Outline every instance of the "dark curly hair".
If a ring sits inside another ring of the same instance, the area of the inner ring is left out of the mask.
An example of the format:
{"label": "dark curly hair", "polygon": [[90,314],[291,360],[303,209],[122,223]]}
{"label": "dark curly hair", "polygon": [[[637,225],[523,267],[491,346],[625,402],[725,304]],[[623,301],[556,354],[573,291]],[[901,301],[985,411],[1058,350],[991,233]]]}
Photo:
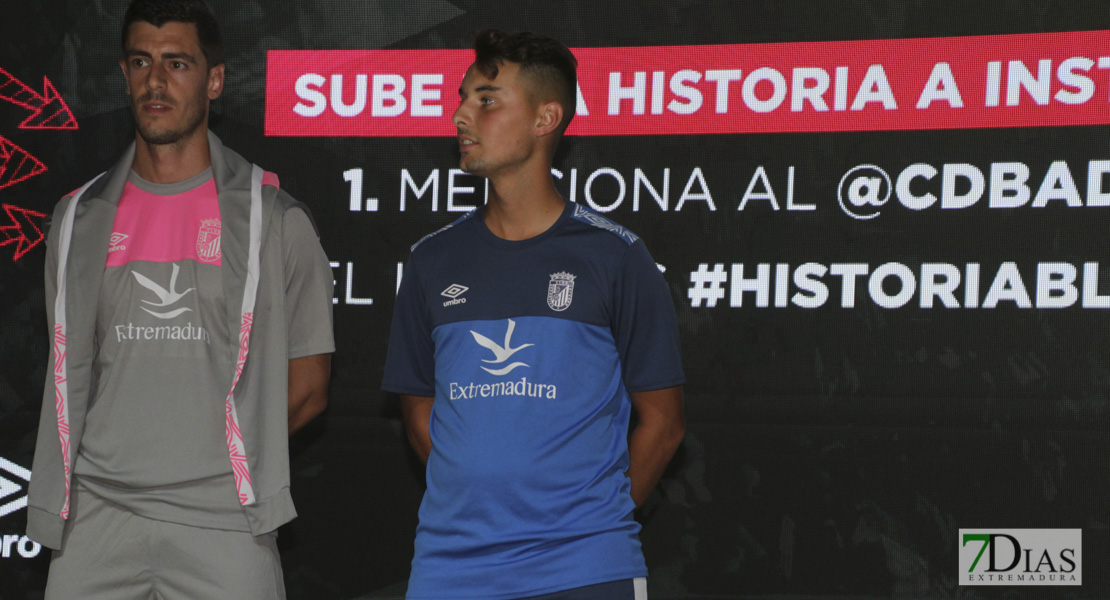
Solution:
{"label": "dark curly hair", "polygon": [[559,102],[563,107],[564,113],[559,132],[565,131],[575,113],[577,95],[576,58],[564,44],[552,38],[529,32],[512,33],[491,29],[473,33],[476,56],[474,64],[480,73],[491,79],[496,78],[501,64],[506,61],[519,64],[522,72],[529,74],[553,89]]}
{"label": "dark curly hair", "polygon": [[121,46],[126,55],[130,26],[137,22],[145,22],[160,28],[167,22],[191,23],[196,26],[199,45],[204,55],[208,69],[221,64],[224,60],[224,47],[215,17],[203,0],[132,0],[125,14],[121,35]]}

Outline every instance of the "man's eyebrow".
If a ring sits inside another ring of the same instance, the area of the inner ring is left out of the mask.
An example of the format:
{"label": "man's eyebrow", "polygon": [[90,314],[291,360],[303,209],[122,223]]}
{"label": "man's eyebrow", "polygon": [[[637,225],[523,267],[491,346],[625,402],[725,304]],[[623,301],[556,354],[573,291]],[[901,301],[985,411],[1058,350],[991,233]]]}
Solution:
{"label": "man's eyebrow", "polygon": [[[501,91],[502,88],[490,84],[486,84],[478,87],[473,90],[477,93],[488,92],[496,92]],[[459,89],[459,96],[464,98],[467,94],[461,86]]]}
{"label": "man's eyebrow", "polygon": [[[160,55],[160,58],[172,60],[182,60],[194,64],[197,62],[194,56],[185,52],[168,52]],[[128,56],[140,56],[149,58],[153,58],[152,54],[146,51],[140,50],[129,50],[127,53]]]}
{"label": "man's eyebrow", "polygon": [[161,59],[178,60],[183,60],[187,62],[195,64],[197,61],[193,55],[185,52],[169,52],[161,54]]}

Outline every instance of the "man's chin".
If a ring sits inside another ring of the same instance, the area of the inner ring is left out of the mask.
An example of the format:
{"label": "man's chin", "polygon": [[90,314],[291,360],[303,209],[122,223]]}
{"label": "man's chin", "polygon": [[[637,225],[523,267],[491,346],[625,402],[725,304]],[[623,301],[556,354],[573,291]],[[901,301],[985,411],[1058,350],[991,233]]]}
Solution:
{"label": "man's chin", "polygon": [[465,173],[470,174],[468,175],[482,176],[483,169],[481,164],[472,162],[468,163],[465,159],[461,159],[459,163],[459,169]]}
{"label": "man's chin", "polygon": [[159,146],[164,145],[171,145],[177,143],[183,138],[183,133],[176,131],[145,131],[140,129],[139,133],[143,140],[149,145]]}
{"label": "man's chin", "polygon": [[161,129],[146,127],[136,127],[140,136],[146,144],[154,146],[161,146],[177,144],[183,140],[192,136],[201,128],[198,126],[185,130]]}

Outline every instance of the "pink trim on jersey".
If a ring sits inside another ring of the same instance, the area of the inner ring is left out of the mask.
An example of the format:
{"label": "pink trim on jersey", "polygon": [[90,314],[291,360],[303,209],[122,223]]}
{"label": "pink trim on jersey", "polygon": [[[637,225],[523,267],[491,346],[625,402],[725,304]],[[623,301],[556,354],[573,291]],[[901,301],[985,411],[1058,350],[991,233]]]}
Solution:
{"label": "pink trim on jersey", "polygon": [[225,427],[228,450],[240,503],[245,505],[253,501],[253,491],[244,442],[235,406],[234,391],[241,376],[248,353],[250,332],[253,324],[253,313],[243,313],[239,341],[239,350],[235,373],[231,390],[225,402],[225,412],[226,420]]}
{"label": "pink trim on jersey", "polygon": [[264,172],[262,180],[262,185],[268,185],[280,189],[280,182],[278,177],[275,173],[269,172]]}
{"label": "pink trim on jersey", "polygon": [[135,261],[167,263],[190,259],[204,264],[221,265],[220,235],[221,223],[215,180],[210,180],[204,184],[186,192],[171,196],[156,195],[142,190],[130,182],[125,185],[114,222],[106,267],[122,266]]}
{"label": "pink trim on jersey", "polygon": [[55,374],[56,408],[57,422],[66,488],[65,503],[60,513],[62,520],[68,519],[70,504],[71,471],[70,456],[70,428],[68,416],[68,401],[66,371],[66,338],[62,324],[55,324],[54,345],[55,362],[54,369]]}

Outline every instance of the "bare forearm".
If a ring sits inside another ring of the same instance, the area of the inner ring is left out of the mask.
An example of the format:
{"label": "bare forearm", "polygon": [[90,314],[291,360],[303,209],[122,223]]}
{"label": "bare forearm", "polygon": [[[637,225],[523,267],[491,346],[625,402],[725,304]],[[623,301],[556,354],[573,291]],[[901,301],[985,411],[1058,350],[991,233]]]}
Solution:
{"label": "bare forearm", "polygon": [[321,413],[327,407],[327,393],[330,374],[331,354],[321,354],[289,360],[289,369],[288,392],[289,396],[288,411],[288,427],[290,435],[303,427]]}
{"label": "bare forearm", "polygon": [[628,475],[631,481],[631,495],[637,507],[643,503],[659,481],[664,471],[680,445],[685,435],[685,425],[682,408],[682,387],[676,387],[656,391],[632,394],[633,402],[639,417],[639,423],[633,431],[629,442],[630,464]]}

